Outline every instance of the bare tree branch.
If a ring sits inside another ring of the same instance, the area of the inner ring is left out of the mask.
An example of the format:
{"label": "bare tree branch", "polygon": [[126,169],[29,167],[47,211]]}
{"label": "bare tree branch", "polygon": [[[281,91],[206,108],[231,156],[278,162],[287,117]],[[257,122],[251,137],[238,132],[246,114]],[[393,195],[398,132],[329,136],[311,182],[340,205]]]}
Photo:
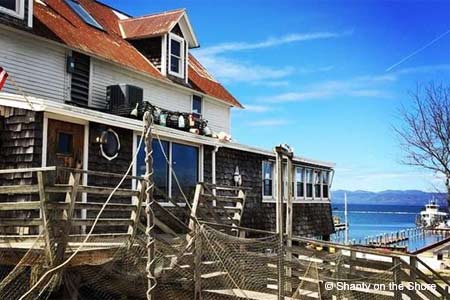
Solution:
{"label": "bare tree branch", "polygon": [[423,89],[418,86],[415,93],[412,94],[413,102],[413,107],[408,109],[404,106],[399,113],[405,125],[394,128],[399,137],[401,145],[405,153],[404,164],[421,167],[430,170],[438,174],[444,175],[447,192],[447,201],[450,208],[450,86],[435,86],[432,82]]}

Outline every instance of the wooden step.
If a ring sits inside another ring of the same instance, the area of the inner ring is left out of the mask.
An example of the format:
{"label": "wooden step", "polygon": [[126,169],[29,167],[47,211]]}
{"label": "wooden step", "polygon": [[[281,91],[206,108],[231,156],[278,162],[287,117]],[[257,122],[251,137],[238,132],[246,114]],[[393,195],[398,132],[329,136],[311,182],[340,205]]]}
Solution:
{"label": "wooden step", "polygon": [[201,194],[202,200],[212,201],[216,201],[230,203],[236,204],[234,203],[238,202],[242,202],[243,200],[244,199],[240,197],[228,196],[217,196],[209,194]]}
{"label": "wooden step", "polygon": [[208,279],[218,277],[219,277],[229,274],[226,272],[218,271],[216,272],[209,273],[205,274],[202,274],[201,277],[203,279]]}

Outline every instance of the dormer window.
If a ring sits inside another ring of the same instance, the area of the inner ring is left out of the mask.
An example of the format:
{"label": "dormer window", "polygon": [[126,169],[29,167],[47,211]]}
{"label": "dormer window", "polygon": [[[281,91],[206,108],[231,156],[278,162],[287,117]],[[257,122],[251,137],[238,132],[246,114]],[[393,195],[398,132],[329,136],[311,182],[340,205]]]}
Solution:
{"label": "dormer window", "polygon": [[8,14],[17,18],[23,19],[24,17],[24,0],[0,0],[0,13],[3,13]]}
{"label": "dormer window", "polygon": [[184,64],[185,58],[184,43],[184,39],[170,32],[169,37],[169,74],[177,77],[184,78]]}

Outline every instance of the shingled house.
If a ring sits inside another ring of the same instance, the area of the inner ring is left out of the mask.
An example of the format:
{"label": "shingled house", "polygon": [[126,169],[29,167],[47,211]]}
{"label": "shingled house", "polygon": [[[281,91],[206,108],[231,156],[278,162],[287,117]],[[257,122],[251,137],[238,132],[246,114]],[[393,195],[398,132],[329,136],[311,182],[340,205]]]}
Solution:
{"label": "shingled house", "polygon": [[[131,111],[147,102],[159,112],[156,131],[162,142],[154,145],[155,180],[161,197],[157,200],[164,204],[165,198],[178,199],[180,194],[171,175],[171,167],[177,172],[182,189],[190,196],[196,183],[200,181],[226,185],[234,184],[234,175],[240,175],[243,186],[250,188],[247,193],[243,226],[269,230],[275,230],[275,154],[270,150],[260,149],[226,140],[231,131],[230,115],[233,109],[243,109],[242,105],[217,81],[207,71],[191,53],[191,49],[199,47],[199,43],[186,13],[183,9],[135,17],[93,0],[0,0],[0,65],[11,75],[0,94],[0,169],[14,168],[56,166],[76,167],[96,171],[125,172],[134,154],[138,151],[138,161],[133,170],[134,175],[141,175],[145,169],[143,149],[137,146],[142,128],[142,121],[130,116]],[[295,156],[294,201],[294,234],[326,238],[334,231],[330,205],[333,164]],[[0,176],[0,184],[29,184],[35,180],[30,173]],[[201,121],[197,128],[186,129],[185,122],[199,123],[194,118]],[[83,179],[84,183],[94,182],[97,178],[85,175]],[[170,160],[170,164],[166,163],[163,151]]]}

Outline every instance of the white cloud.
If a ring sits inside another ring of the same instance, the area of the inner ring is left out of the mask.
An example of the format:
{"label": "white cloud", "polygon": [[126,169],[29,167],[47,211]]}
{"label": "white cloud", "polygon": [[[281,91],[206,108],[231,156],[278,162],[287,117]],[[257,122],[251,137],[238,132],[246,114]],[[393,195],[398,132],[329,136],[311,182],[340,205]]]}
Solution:
{"label": "white cloud", "polygon": [[252,121],[254,122],[249,122],[248,125],[255,127],[256,127],[277,126],[291,124],[292,122],[287,120],[273,119],[262,119],[264,120]]}
{"label": "white cloud", "polygon": [[292,74],[295,70],[291,67],[279,68],[275,68],[264,66],[257,64],[251,64],[247,62],[242,62],[218,56],[206,56],[199,59],[205,65],[209,72],[224,82],[263,82],[268,81],[269,83],[272,81],[283,78]]}
{"label": "white cloud", "polygon": [[266,112],[272,109],[270,108],[272,107],[261,105],[244,104],[245,110],[247,112],[255,112],[259,113],[262,112]]}
{"label": "white cloud", "polygon": [[214,55],[236,51],[240,51],[257,49],[273,47],[291,43],[298,42],[313,40],[331,39],[351,35],[354,31],[346,31],[342,32],[321,32],[299,33],[290,34],[282,36],[269,38],[263,41],[253,43],[243,42],[231,42],[223,43],[213,46],[203,48],[196,51],[197,55],[203,56],[208,55]]}
{"label": "white cloud", "polygon": [[343,80],[331,80],[317,83],[307,86],[301,91],[288,92],[262,98],[261,101],[268,103],[275,102],[279,103],[286,102],[297,102],[320,99],[325,99],[340,96],[367,98],[379,98],[381,99],[390,98],[394,96],[390,91],[387,84],[396,82],[402,76],[420,73],[428,73],[450,71],[450,65],[444,64],[438,65],[427,65],[401,69],[397,71],[385,74],[377,75],[371,75],[359,76]]}
{"label": "white cloud", "polygon": [[207,69],[215,77],[224,82],[244,82],[256,85],[264,85],[274,87],[285,86],[289,83],[285,80],[280,80],[295,73],[304,74],[319,72],[329,72],[333,67],[329,66],[307,69],[296,69],[292,67],[270,67],[257,62],[247,62],[229,58],[225,55],[231,52],[261,49],[275,47],[286,44],[314,40],[333,39],[353,34],[351,30],[344,32],[321,32],[299,33],[290,34],[282,36],[269,38],[263,41],[251,43],[247,42],[229,42],[216,45],[195,50],[193,52]]}

